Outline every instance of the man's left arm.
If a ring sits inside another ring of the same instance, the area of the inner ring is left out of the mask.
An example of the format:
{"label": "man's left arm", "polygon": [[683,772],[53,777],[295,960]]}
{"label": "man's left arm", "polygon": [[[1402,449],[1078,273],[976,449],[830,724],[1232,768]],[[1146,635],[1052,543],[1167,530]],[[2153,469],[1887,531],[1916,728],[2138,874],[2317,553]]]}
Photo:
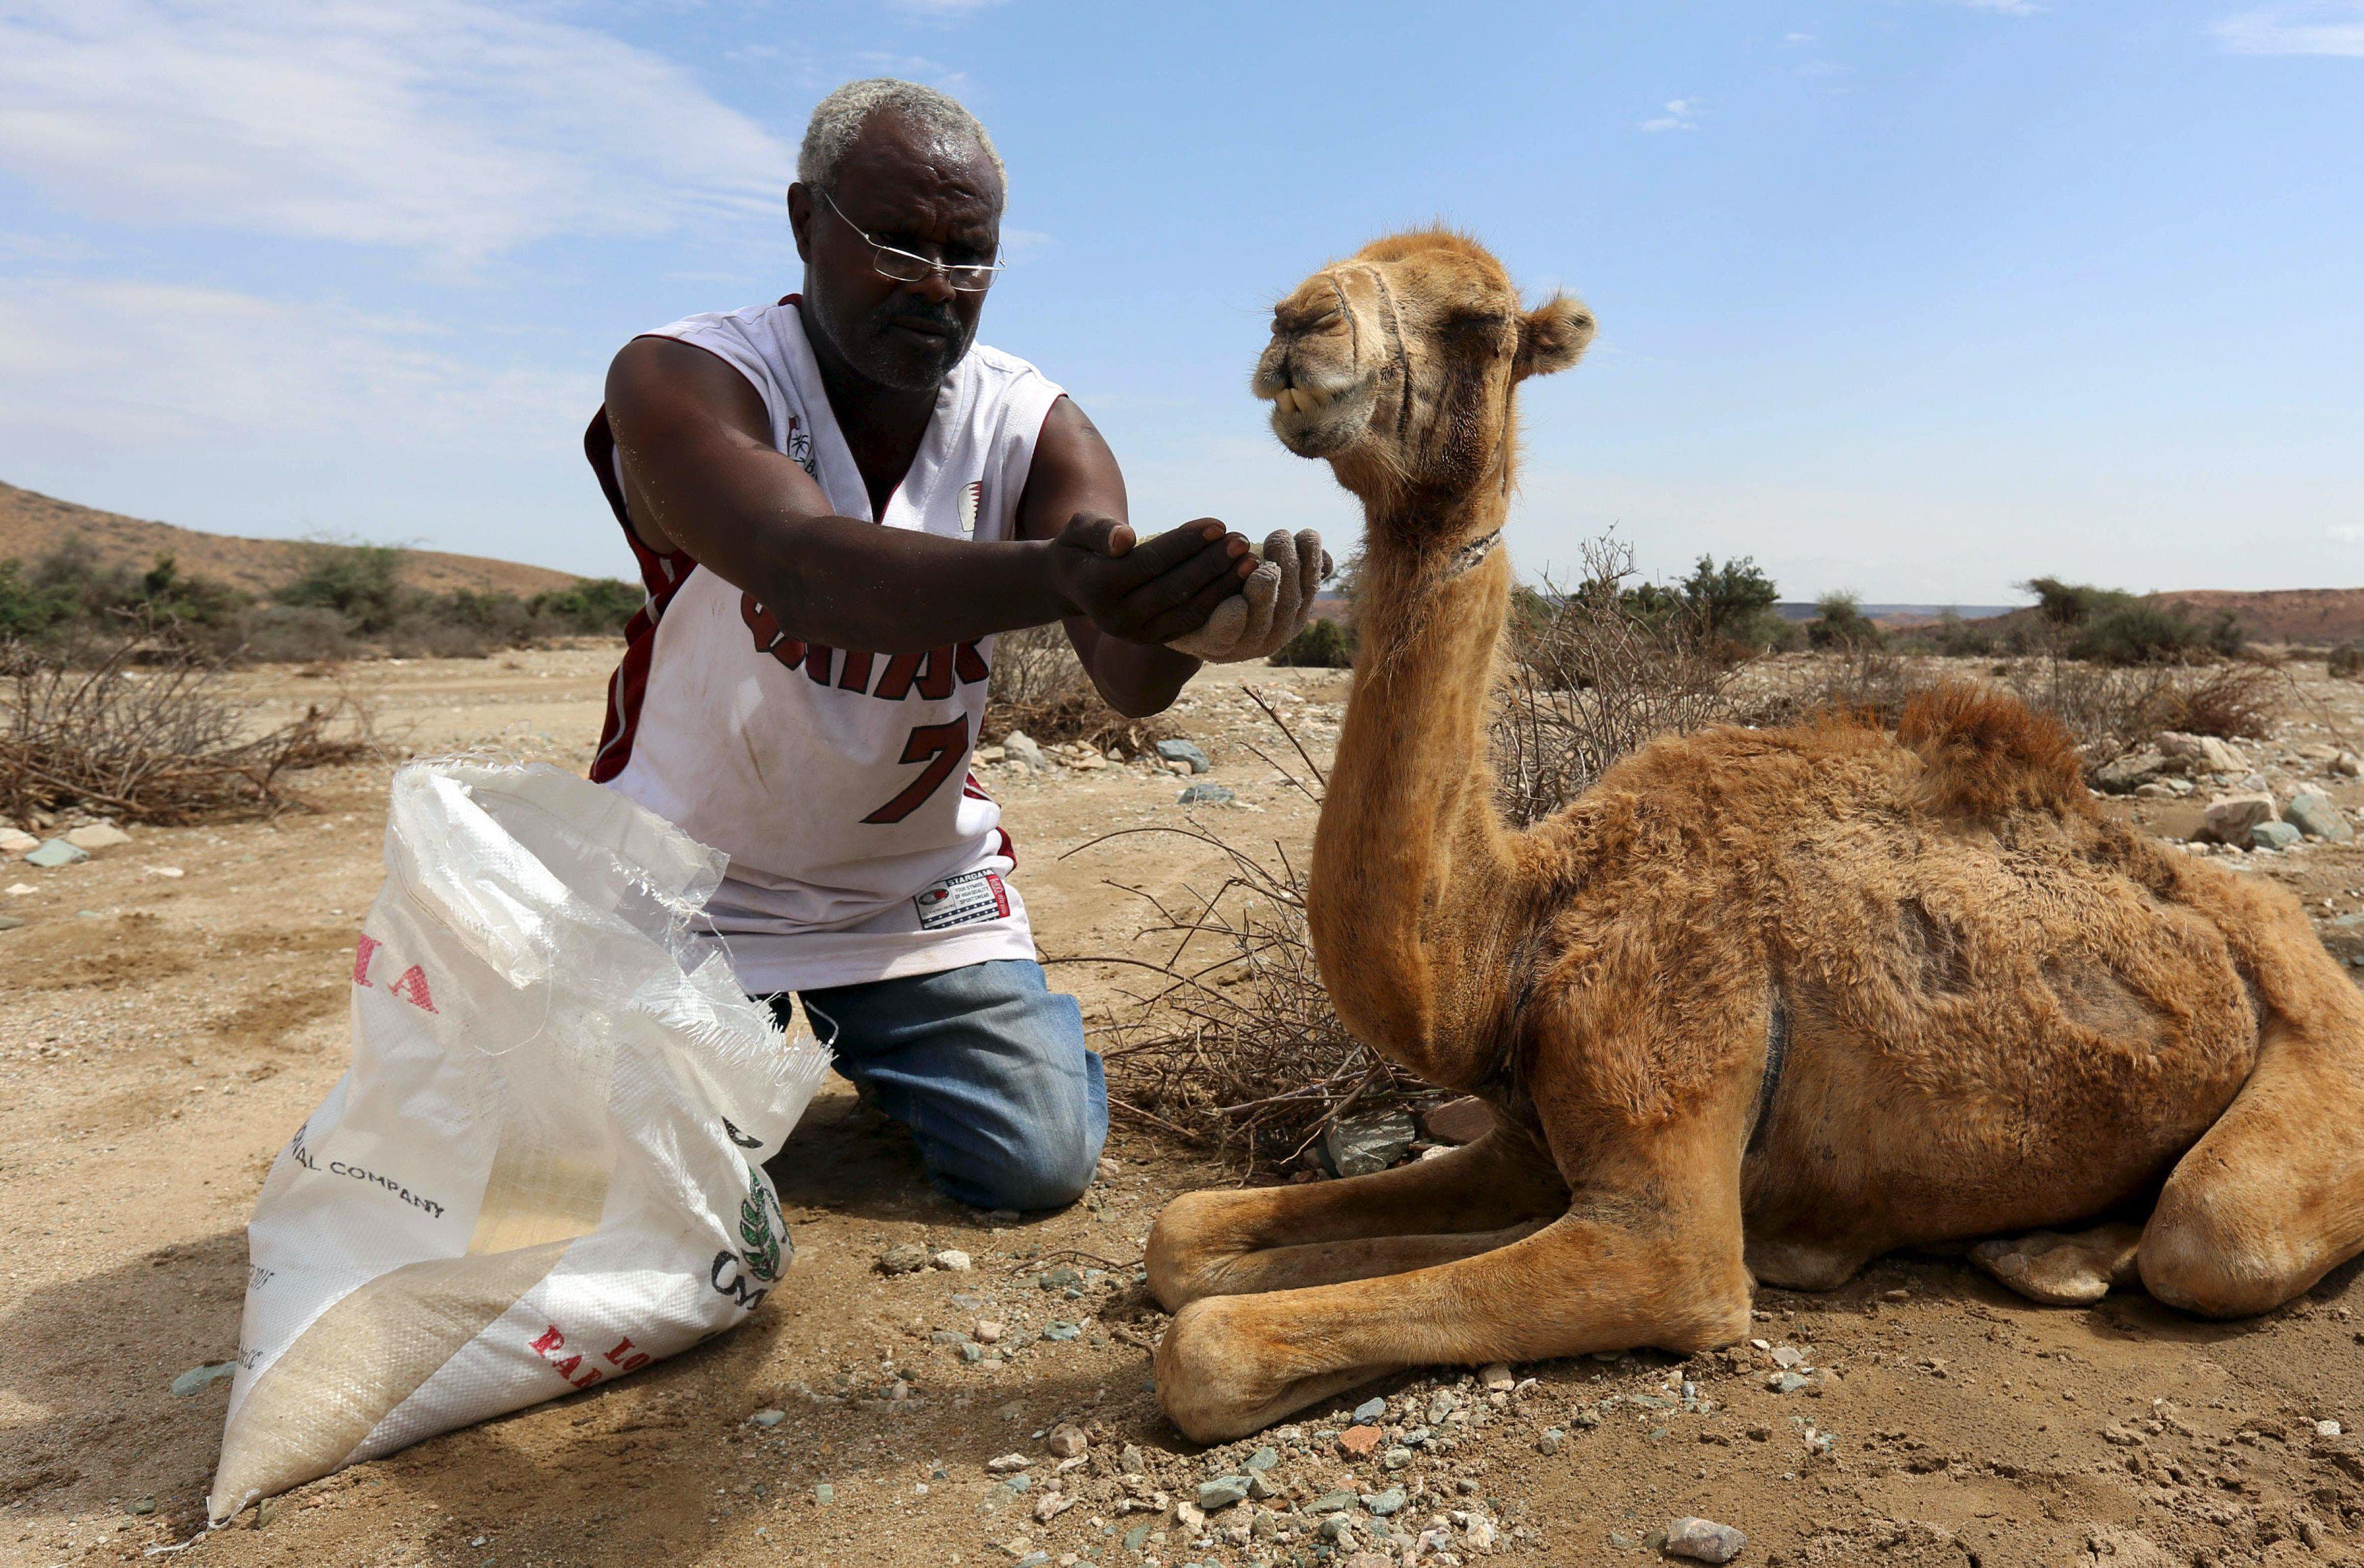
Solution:
{"label": "man's left arm", "polygon": [[[1119,465],[1101,435],[1076,404],[1063,395],[1045,418],[1019,506],[1019,533],[1030,540],[1054,539],[1078,515],[1129,523],[1125,485]],[[1063,623],[1080,661],[1106,703],[1129,717],[1145,717],[1164,710],[1200,666],[1200,661],[1159,644],[1136,644],[1104,634],[1086,617],[1069,617]]]}

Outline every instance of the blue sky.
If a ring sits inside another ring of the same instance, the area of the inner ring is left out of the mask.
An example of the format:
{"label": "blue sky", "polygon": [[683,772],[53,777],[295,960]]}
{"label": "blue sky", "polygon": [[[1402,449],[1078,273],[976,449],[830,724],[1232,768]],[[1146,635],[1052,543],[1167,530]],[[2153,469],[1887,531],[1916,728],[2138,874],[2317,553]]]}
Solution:
{"label": "blue sky", "polygon": [[780,201],[809,106],[849,76],[901,74],[953,90],[990,126],[1012,171],[1008,272],[988,304],[985,336],[1066,384],[1112,439],[1146,527],[1210,513],[1244,528],[1359,526],[1324,470],[1282,453],[1244,388],[1271,302],[1324,260],[1398,226],[1442,217],[1486,239],[1530,289],[1576,289],[1602,321],[1588,361],[1525,395],[1526,465],[1511,540],[1524,569],[1566,566],[1581,539],[1614,526],[1654,572],[1680,572],[1698,552],[1755,554],[1792,598],[1845,587],[1878,601],[2010,602],[2014,581],[2048,572],[2134,588],[2364,584],[2364,1],[1801,0],[1794,4],[1107,6],[1018,0],[914,0],[874,6],[672,0],[0,0],[0,479],[107,508],[220,531],[402,540],[604,573],[630,570],[577,446],[609,355],[634,330],[786,293],[798,276]]}

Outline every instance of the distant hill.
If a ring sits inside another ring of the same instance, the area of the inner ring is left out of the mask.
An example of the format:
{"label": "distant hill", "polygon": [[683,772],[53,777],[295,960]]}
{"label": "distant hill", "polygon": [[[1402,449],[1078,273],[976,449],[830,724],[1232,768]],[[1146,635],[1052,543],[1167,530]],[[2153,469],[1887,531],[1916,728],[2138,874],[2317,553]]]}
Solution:
{"label": "distant hill", "polygon": [[[288,580],[298,570],[300,547],[290,542],[208,533],[97,510],[0,483],[0,560],[17,558],[29,562],[78,535],[93,548],[102,564],[149,568],[159,554],[172,554],[182,574],[215,578],[251,594],[262,595]],[[507,592],[526,597],[582,581],[571,573],[494,559],[429,550],[403,550],[404,580],[413,587],[439,593],[465,588],[480,592]]]}
{"label": "distant hill", "polygon": [[2186,607],[2196,618],[2207,620],[2222,610],[2232,610],[2250,641],[2326,645],[2364,640],[2364,588],[2312,588],[2250,592],[2203,590],[2173,591],[2152,595],[2159,601]]}

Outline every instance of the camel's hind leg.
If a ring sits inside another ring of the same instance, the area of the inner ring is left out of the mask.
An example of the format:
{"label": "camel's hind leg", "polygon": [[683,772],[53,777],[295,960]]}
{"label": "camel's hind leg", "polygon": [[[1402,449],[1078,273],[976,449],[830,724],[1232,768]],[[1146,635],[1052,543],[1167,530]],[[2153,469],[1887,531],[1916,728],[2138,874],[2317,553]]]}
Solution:
{"label": "camel's hind leg", "polygon": [[1257,1293],[1375,1277],[1451,1262],[1506,1245],[1538,1229],[1566,1211],[1567,1192],[1545,1150],[1520,1129],[1500,1128],[1470,1144],[1396,1170],[1308,1185],[1193,1193],[1176,1199],[1162,1212],[1150,1237],[1146,1261],[1152,1290],[1170,1311],[1210,1296]]}
{"label": "camel's hind leg", "polygon": [[2170,1305],[2213,1318],[2256,1314],[2288,1301],[2364,1247],[2364,1005],[2342,977],[2343,1006],[2329,1017],[2302,1024],[2273,1018],[2263,1031],[2256,1067],[2233,1104],[2174,1168],[2147,1228],[2137,1258],[2143,1282],[2153,1296]]}
{"label": "camel's hind leg", "polygon": [[2228,1317],[2263,1312],[2293,1297],[2364,1247],[2364,996],[2324,950],[2303,912],[2280,890],[2246,885],[2210,889],[2221,902],[2215,917],[2250,984],[2261,1023],[2255,1062],[2239,1094],[2171,1172],[2145,1233],[2137,1259],[2144,1285],[2160,1301],[2207,1316]]}

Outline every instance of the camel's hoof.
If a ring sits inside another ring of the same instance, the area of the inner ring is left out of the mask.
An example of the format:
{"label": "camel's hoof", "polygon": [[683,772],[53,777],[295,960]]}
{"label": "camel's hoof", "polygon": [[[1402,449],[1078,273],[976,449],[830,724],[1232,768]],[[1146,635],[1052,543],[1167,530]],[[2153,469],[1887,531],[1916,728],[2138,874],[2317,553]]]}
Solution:
{"label": "camel's hoof", "polygon": [[2011,1289],[2040,1304],[2066,1306],[2088,1305],[2102,1298],[2112,1288],[2137,1283],[2135,1259],[2142,1234],[2140,1227],[2114,1221],[2075,1235],[2039,1231],[2021,1238],[1988,1240],[1969,1251],[1971,1261]]}

